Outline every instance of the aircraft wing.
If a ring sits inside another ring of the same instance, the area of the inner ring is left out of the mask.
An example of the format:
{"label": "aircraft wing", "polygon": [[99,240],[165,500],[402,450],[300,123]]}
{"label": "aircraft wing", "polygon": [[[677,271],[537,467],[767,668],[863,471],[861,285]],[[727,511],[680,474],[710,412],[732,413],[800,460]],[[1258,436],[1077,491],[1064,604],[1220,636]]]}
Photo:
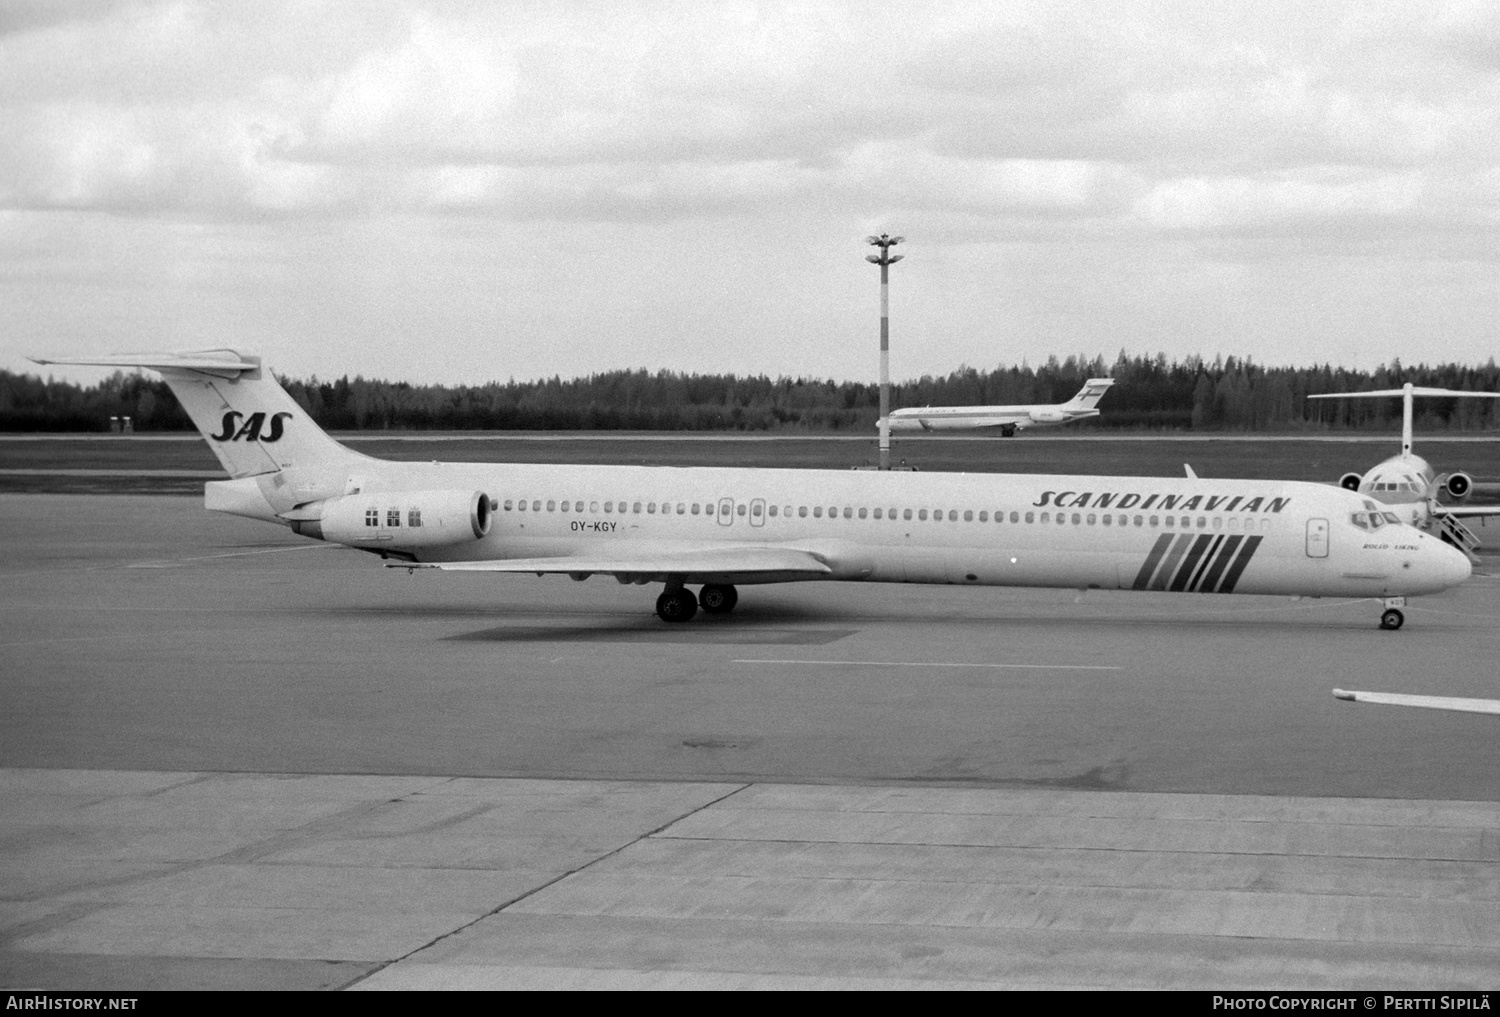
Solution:
{"label": "aircraft wing", "polygon": [[775,574],[809,579],[829,575],[835,570],[819,556],[808,550],[758,545],[744,545],[677,551],[604,552],[598,555],[575,555],[552,557],[425,563],[388,562],[389,568],[434,568],[449,571],[463,571],[577,575],[606,574],[650,581],[650,577],[683,576],[686,581],[697,581],[686,577],[763,576]]}
{"label": "aircraft wing", "polygon": [[1382,705],[1393,705],[1453,711],[1500,715],[1500,700],[1433,696],[1357,691],[1334,689],[1332,694],[1338,699]]}

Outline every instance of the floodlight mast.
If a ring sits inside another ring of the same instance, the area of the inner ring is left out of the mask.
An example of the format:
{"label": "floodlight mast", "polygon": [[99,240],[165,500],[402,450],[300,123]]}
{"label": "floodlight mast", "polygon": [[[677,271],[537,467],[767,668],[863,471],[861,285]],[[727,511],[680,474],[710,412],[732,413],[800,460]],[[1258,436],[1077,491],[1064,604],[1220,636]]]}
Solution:
{"label": "floodlight mast", "polygon": [[878,469],[889,471],[890,467],[890,441],[889,418],[890,407],[889,356],[889,322],[888,277],[889,266],[902,259],[902,255],[890,253],[890,248],[903,241],[905,237],[883,235],[867,237],[867,243],[882,249],[879,255],[867,255],[865,260],[879,265],[881,270],[880,371],[879,447]]}

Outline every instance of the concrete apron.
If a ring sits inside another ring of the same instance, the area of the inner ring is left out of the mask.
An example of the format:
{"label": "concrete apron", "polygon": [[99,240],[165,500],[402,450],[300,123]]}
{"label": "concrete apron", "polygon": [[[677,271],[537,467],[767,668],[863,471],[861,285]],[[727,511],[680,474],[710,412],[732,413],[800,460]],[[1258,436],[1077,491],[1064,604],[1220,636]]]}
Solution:
{"label": "concrete apron", "polygon": [[0,985],[7,989],[1023,987],[1493,989],[1500,934],[1500,803],[895,787],[0,769]]}

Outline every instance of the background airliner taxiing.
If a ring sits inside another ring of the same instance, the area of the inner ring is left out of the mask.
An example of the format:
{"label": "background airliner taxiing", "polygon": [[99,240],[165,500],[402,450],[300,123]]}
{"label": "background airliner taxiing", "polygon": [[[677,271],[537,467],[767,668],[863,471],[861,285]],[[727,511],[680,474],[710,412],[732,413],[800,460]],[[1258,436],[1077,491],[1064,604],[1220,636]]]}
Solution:
{"label": "background airliner taxiing", "polygon": [[1038,426],[1058,425],[1100,415],[1095,406],[1115,381],[1108,378],[1095,378],[1087,381],[1082,389],[1069,401],[1057,404],[998,406],[962,406],[907,408],[894,411],[889,418],[891,432],[972,429],[999,427],[1003,437],[1013,436],[1016,431]]}
{"label": "background airliner taxiing", "polygon": [[1500,516],[1500,506],[1467,506],[1440,503],[1441,495],[1461,502],[1474,491],[1474,479],[1461,470],[1438,476],[1426,460],[1413,453],[1413,406],[1415,397],[1472,398],[1500,398],[1500,393],[1462,391],[1414,386],[1408,382],[1401,389],[1309,395],[1309,399],[1378,398],[1401,397],[1403,410],[1400,453],[1381,462],[1362,475],[1352,472],[1344,474],[1339,481],[1340,485],[1390,507],[1402,520],[1426,532],[1433,533],[1462,550],[1477,563],[1474,553],[1482,546],[1479,540],[1461,519]]}
{"label": "background airliner taxiing", "polygon": [[1403,524],[1372,500],[1340,488],[1311,483],[1142,477],[953,474],[777,469],[391,462],[354,453],[321,431],[254,357],[230,349],[43,361],[37,363],[143,367],[160,371],[232,479],[205,484],[206,508],[287,526],[300,535],[370,551],[400,567],[493,572],[612,576],[623,584],[664,583],[656,613],[667,622],[733,610],[739,585],[821,580],[1377,598],[1383,601],[1382,627],[1400,628],[1405,596],[1443,591],[1470,576],[1469,559],[1439,540]]}

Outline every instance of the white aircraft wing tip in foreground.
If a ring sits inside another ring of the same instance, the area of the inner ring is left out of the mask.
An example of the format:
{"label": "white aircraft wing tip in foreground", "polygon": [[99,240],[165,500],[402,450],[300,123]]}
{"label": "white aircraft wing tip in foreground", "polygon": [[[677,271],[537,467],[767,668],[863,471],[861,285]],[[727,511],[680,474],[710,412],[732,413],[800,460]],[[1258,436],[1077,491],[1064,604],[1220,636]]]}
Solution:
{"label": "white aircraft wing tip in foreground", "polygon": [[1391,705],[1464,712],[1500,715],[1500,700],[1453,697],[1446,697],[1333,689],[1332,694],[1337,699],[1381,705]]}

